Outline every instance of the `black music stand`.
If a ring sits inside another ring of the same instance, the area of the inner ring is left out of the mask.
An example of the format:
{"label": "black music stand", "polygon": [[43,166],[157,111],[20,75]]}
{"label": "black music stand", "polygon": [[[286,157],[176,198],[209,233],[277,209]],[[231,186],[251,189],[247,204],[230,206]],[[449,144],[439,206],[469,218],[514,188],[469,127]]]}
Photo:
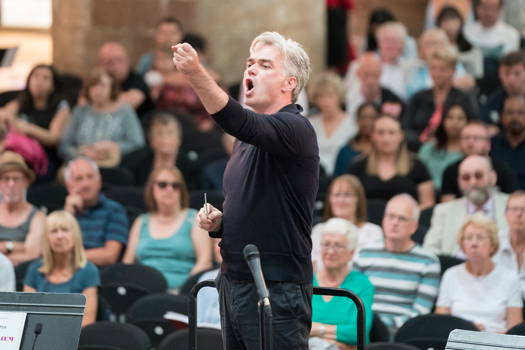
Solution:
{"label": "black music stand", "polygon": [[[81,324],[86,300],[83,294],[39,293],[0,292],[0,311],[23,312],[27,313],[20,350],[67,350],[76,349],[78,346]],[[36,334],[40,327],[40,334]]]}

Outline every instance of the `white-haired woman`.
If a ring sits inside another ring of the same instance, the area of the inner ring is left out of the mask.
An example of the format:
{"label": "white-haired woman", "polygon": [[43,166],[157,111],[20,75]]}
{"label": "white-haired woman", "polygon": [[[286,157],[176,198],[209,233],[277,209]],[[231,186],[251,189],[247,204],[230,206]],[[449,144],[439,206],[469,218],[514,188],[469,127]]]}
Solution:
{"label": "white-haired woman", "polygon": [[[358,295],[362,300],[365,307],[366,321],[366,328],[365,332],[367,339],[372,325],[372,307],[374,292],[374,287],[366,276],[360,272],[351,270],[348,263],[352,260],[357,243],[358,228],[349,221],[339,218],[331,218],[324,225],[321,237],[321,255],[324,266],[314,276],[313,286],[332,287],[347,289]],[[348,349],[357,343],[356,317],[357,311],[354,303],[344,298],[334,298],[327,296],[314,295],[312,299],[312,323],[310,345],[315,349],[323,349],[335,345],[339,350]]]}
{"label": "white-haired woman", "polygon": [[34,262],[28,267],[24,281],[24,292],[83,293],[86,297],[86,304],[82,326],[95,322],[97,306],[97,288],[100,284],[99,272],[95,265],[87,260],[83,245],[81,232],[77,220],[69,213],[65,211],[55,211],[46,218],[46,230],[43,240],[43,258]]}
{"label": "white-haired woman", "polygon": [[474,322],[480,330],[492,332],[504,332],[523,321],[522,312],[522,302],[518,276],[503,266],[495,264],[490,258],[497,252],[499,245],[498,230],[495,222],[483,213],[477,213],[467,219],[458,233],[459,244],[468,259],[465,263],[452,267],[445,272],[441,284],[436,310],[437,314],[451,314]]}

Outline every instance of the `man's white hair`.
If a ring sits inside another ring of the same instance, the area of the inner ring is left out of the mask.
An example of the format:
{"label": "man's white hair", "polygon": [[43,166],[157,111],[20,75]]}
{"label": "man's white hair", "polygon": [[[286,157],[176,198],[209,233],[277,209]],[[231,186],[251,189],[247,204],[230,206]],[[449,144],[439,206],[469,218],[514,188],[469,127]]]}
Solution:
{"label": "man's white hair", "polygon": [[86,157],[78,157],[69,161],[66,166],[64,170],[64,179],[67,183],[70,179],[71,175],[71,168],[73,164],[79,161],[84,161],[88,163],[99,176],[100,176],[100,171],[98,166],[96,162],[90,158]]}
{"label": "man's white hair", "polygon": [[394,196],[387,202],[387,207],[395,200],[399,199],[403,199],[406,200],[411,203],[412,207],[412,216],[415,221],[419,221],[420,213],[419,203],[410,195],[406,193],[402,193]]}
{"label": "man's white hair", "polygon": [[250,48],[250,53],[253,53],[256,46],[260,44],[274,46],[279,50],[283,57],[285,70],[288,75],[296,78],[297,82],[297,86],[292,91],[292,102],[295,103],[299,94],[305,87],[308,81],[311,70],[310,60],[309,57],[302,46],[298,43],[290,38],[286,39],[280,34],[276,32],[263,32],[252,41]]}
{"label": "man's white hair", "polygon": [[377,29],[376,33],[376,37],[379,38],[389,31],[395,33],[398,37],[400,39],[404,42],[406,39],[408,35],[407,29],[406,29],[405,25],[400,22],[391,21],[383,24]]}

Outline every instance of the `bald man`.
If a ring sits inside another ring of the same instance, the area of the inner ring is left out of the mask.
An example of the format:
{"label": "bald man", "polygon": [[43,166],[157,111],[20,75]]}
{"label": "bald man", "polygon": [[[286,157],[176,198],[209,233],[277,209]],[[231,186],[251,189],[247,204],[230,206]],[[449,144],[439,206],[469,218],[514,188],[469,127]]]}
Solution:
{"label": "bald man", "polygon": [[134,71],[131,67],[128,53],[126,49],[121,43],[115,42],[106,42],[99,48],[98,55],[98,63],[105,71],[116,79],[119,84],[120,91],[119,98],[119,102],[131,105],[137,112],[140,118],[153,107],[151,101],[149,88],[141,76]]}
{"label": "bald man", "polygon": [[356,112],[361,103],[370,102],[377,104],[380,108],[382,112],[397,117],[401,115],[403,107],[403,103],[401,99],[389,89],[381,86],[380,82],[382,71],[382,62],[380,57],[374,53],[363,53],[350,69],[356,71],[353,78],[351,73],[348,78],[348,88],[345,99],[347,112],[354,122],[356,119]]}
{"label": "bald man", "polygon": [[437,254],[458,256],[462,257],[457,241],[457,233],[466,217],[477,212],[482,212],[494,219],[500,229],[506,229],[507,224],[505,218],[505,207],[508,196],[496,189],[497,176],[488,157],[476,155],[472,155],[465,158],[460,165],[457,179],[459,187],[463,193],[463,197],[444,203],[438,204],[434,209],[431,221],[431,226],[425,237],[424,246]]}

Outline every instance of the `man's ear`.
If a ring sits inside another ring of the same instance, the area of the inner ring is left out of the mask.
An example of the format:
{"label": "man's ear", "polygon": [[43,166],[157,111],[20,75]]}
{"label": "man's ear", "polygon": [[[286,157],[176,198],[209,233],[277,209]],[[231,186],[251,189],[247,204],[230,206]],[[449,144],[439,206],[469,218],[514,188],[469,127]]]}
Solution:
{"label": "man's ear", "polygon": [[291,77],[287,77],[283,85],[283,90],[284,92],[293,91],[297,85],[297,78],[294,76],[289,76]]}

